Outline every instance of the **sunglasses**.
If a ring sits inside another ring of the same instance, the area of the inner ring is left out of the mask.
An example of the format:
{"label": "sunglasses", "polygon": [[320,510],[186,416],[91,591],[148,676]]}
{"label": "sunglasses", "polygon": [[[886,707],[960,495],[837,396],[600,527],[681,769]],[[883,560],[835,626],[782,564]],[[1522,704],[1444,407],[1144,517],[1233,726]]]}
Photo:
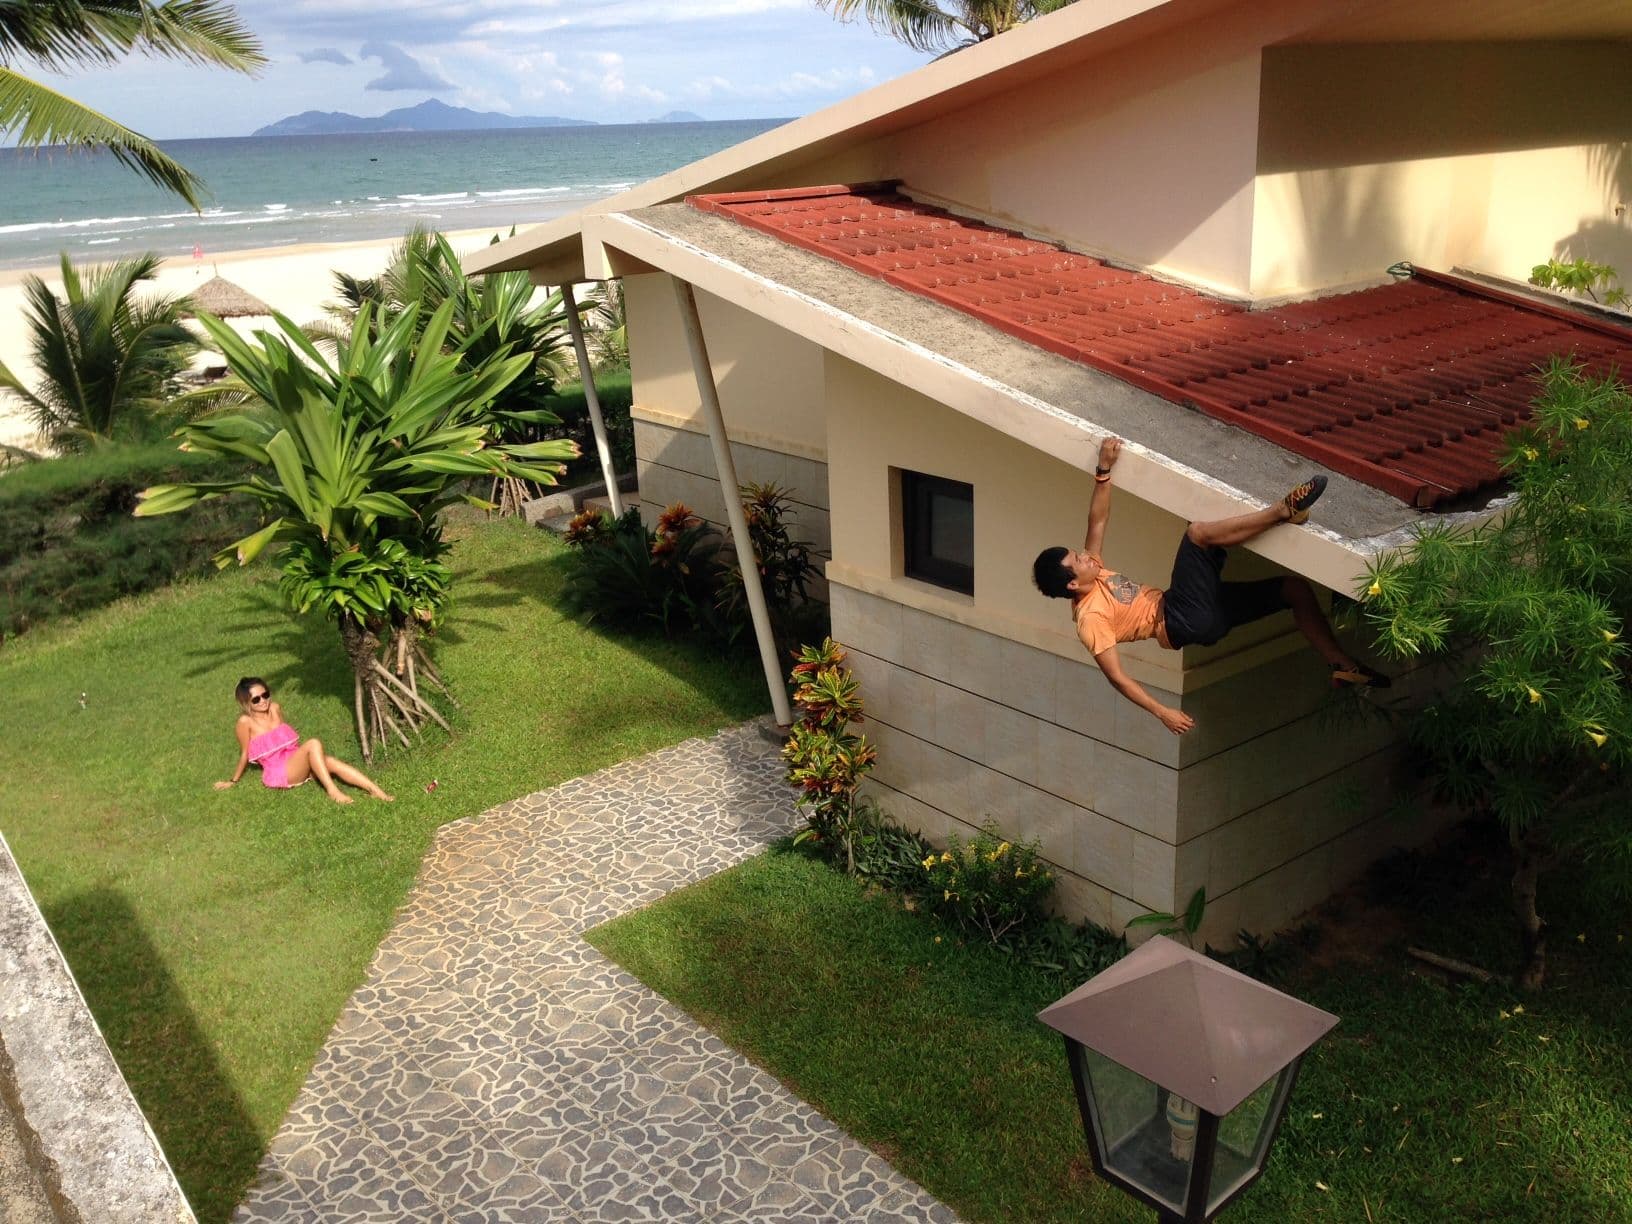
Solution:
{"label": "sunglasses", "polygon": [[270,700],[271,694],[269,689],[261,692],[250,694],[248,698],[250,703],[257,703]]}

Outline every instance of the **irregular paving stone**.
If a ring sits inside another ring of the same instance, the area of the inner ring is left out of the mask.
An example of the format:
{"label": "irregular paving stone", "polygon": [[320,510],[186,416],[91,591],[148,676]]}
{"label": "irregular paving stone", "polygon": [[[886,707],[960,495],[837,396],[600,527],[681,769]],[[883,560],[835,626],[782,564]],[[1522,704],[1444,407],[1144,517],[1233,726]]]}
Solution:
{"label": "irregular paving stone", "polygon": [[580,933],[753,856],[798,825],[777,748],[755,723],[682,744],[505,804],[438,830],[418,879],[283,1124],[235,1221],[433,1221],[598,1224],[603,1221],[917,1221],[956,1224],[952,1212],[588,944]]}

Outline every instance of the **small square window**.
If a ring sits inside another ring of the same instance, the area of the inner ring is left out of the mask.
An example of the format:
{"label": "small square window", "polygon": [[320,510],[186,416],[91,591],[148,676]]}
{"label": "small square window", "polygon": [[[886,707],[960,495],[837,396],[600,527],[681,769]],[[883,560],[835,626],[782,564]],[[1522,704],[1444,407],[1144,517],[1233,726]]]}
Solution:
{"label": "small square window", "polygon": [[970,484],[910,471],[901,471],[905,575],[972,596],[974,589],[973,566],[974,555],[973,488]]}

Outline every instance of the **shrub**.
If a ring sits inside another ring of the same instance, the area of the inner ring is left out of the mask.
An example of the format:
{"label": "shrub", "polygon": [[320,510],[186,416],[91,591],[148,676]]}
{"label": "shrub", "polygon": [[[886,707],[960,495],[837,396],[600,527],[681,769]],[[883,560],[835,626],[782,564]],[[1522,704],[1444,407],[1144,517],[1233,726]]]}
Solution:
{"label": "shrub", "polygon": [[[582,383],[566,385],[543,400],[542,406],[561,419],[560,424],[547,430],[550,435],[570,438],[579,444],[582,456],[570,465],[566,479],[569,484],[600,478],[601,470]],[[635,444],[631,417],[632,387],[629,370],[605,370],[596,375],[595,384],[615,469],[619,473],[631,472],[635,466]]]}
{"label": "shrub", "polygon": [[[733,646],[752,626],[739,566],[724,562],[724,541],[718,530],[680,503],[665,509],[654,532],[648,532],[634,509],[616,521],[599,512],[587,511],[571,521],[565,538],[576,556],[564,593],[569,611],[626,630],[655,627],[670,635],[686,629]],[[744,485],[746,512],[757,552],[775,642],[779,651],[801,640],[801,630],[823,620],[823,609],[808,598],[808,584],[815,571],[809,544],[792,538],[786,492],[773,485]]]}
{"label": "shrub", "polygon": [[656,628],[669,635],[686,628],[713,628],[713,604],[719,581],[719,532],[678,503],[665,511],[654,533],[647,530],[633,507],[618,520],[590,511],[572,520],[566,537],[575,559],[563,589],[564,604],[576,615],[625,631]]}
{"label": "shrub", "polygon": [[[817,571],[809,541],[794,538],[789,521],[792,514],[790,491],[772,483],[752,483],[741,487],[745,516],[758,565],[772,631],[778,652],[794,652],[799,642],[810,640],[814,607],[809,595],[809,586]],[[716,603],[733,639],[752,625],[740,564],[735,562],[724,576]]]}
{"label": "shrub", "polygon": [[845,651],[829,637],[820,646],[803,648],[790,677],[800,716],[781,754],[788,764],[788,780],[801,790],[797,803],[805,813],[808,826],[795,841],[819,840],[830,854],[841,855],[848,874],[856,874],[856,847],[861,836],[877,822],[876,807],[857,801],[857,789],[876,759],[876,752],[863,735],[850,732],[850,725],[864,720],[858,682],[844,665]]}
{"label": "shrub", "polygon": [[187,519],[138,520],[131,517],[138,491],[152,484],[183,480],[225,480],[238,473],[238,465],[218,458],[185,454],[170,443],[141,446],[107,446],[77,455],[25,465],[0,476],[0,637],[17,635],[44,621],[101,607],[120,598],[161,587],[180,578],[214,573],[210,558],[224,546],[254,529],[260,519],[256,507],[233,498],[211,502]]}
{"label": "shrub", "polygon": [[1045,918],[1045,906],[1053,888],[1054,875],[1041,859],[1035,842],[1013,843],[1003,838],[995,826],[987,825],[967,844],[955,834],[949,837],[947,851],[926,857],[922,864],[926,872],[926,898],[931,908],[961,927],[978,934],[991,944],[999,944],[1018,929],[1037,925]]}

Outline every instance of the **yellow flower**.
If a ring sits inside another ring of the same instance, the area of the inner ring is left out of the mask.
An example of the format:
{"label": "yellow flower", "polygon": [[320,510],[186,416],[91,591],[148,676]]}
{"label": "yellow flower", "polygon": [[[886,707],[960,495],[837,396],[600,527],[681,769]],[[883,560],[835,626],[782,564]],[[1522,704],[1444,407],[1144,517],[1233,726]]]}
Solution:
{"label": "yellow flower", "polygon": [[1587,734],[1597,747],[1601,748],[1607,743],[1608,735],[1601,731],[1589,730]]}
{"label": "yellow flower", "polygon": [[1586,933],[1578,933],[1576,938],[1578,943],[1584,944],[1587,939]]}
{"label": "yellow flower", "polygon": [[1530,703],[1534,704],[1539,703],[1542,699],[1542,694],[1533,687],[1527,687],[1527,691],[1529,696]]}
{"label": "yellow flower", "polygon": [[952,894],[951,890],[943,890],[943,902],[951,900]]}
{"label": "yellow flower", "polygon": [[923,860],[922,866],[927,870],[932,869],[937,860],[933,854]]}
{"label": "yellow flower", "polygon": [[1516,1005],[1513,1009],[1513,1013],[1516,1015],[1525,1013],[1525,1007],[1522,1005]]}
{"label": "yellow flower", "polygon": [[1523,448],[1522,453],[1527,460],[1534,461],[1540,456],[1537,448],[1527,446]]}
{"label": "yellow flower", "polygon": [[1590,424],[1589,419],[1582,417],[1574,418],[1574,424],[1577,430],[1584,430],[1588,428]]}
{"label": "yellow flower", "polygon": [[943,863],[949,863],[953,861],[953,857],[950,852],[943,852],[939,859]]}
{"label": "yellow flower", "polygon": [[1606,642],[1613,642],[1618,639],[1619,635],[1617,631],[1606,630],[1601,631]]}
{"label": "yellow flower", "polygon": [[1011,850],[1011,844],[1005,841],[1000,844],[996,853],[999,857],[1005,855]]}
{"label": "yellow flower", "polygon": [[938,935],[934,937],[934,942],[938,944],[942,942],[942,937]]}
{"label": "yellow flower", "polygon": [[1374,580],[1370,585],[1367,591],[1367,596],[1374,597],[1379,595],[1383,592],[1380,582]]}

